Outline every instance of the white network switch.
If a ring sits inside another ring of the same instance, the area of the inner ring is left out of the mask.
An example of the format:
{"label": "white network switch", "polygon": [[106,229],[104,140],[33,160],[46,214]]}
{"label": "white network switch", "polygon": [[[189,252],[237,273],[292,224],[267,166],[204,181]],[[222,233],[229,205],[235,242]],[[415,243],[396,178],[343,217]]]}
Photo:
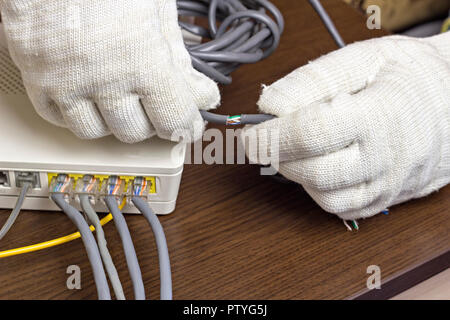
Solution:
{"label": "white network switch", "polygon": [[[133,145],[122,143],[112,136],[90,141],[77,139],[69,130],[57,127],[40,118],[35,111],[25,92],[19,73],[8,53],[0,23],[0,186],[0,208],[13,208],[20,191],[16,186],[15,176],[17,172],[39,172],[40,187],[30,191],[23,205],[23,209],[42,210],[60,210],[49,198],[49,187],[48,174],[54,173],[154,177],[154,192],[149,195],[148,201],[153,210],[158,214],[167,214],[172,212],[175,208],[185,157],[185,146],[156,138]],[[94,207],[99,212],[108,212],[107,207],[99,200]],[[139,213],[132,204],[127,204],[123,211],[127,213]],[[75,198],[71,204],[81,209]]]}

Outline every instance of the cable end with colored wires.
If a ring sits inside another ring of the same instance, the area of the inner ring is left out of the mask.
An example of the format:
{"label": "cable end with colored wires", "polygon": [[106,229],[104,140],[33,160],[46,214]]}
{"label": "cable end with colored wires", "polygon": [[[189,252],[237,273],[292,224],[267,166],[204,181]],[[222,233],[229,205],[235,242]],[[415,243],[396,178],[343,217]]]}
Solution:
{"label": "cable end with colored wires", "polygon": [[343,222],[347,230],[351,232],[354,230],[359,231],[359,225],[356,220],[351,220],[349,225],[348,221],[344,220],[343,221]]}
{"label": "cable end with colored wires", "polygon": [[73,191],[74,179],[65,174],[61,174],[51,179],[50,187],[50,193],[53,194],[57,193],[58,194],[64,194],[65,196],[69,196],[71,195]]}
{"label": "cable end with colored wires", "polygon": [[147,199],[148,196],[150,192],[151,185],[151,181],[141,177],[137,177],[139,178],[134,179],[132,187],[130,184],[130,188],[132,189],[132,196],[134,197],[138,197],[142,198]]}
{"label": "cable end with colored wires", "polygon": [[241,123],[241,115],[237,115],[235,116],[229,116],[227,120],[227,125],[240,125]]}

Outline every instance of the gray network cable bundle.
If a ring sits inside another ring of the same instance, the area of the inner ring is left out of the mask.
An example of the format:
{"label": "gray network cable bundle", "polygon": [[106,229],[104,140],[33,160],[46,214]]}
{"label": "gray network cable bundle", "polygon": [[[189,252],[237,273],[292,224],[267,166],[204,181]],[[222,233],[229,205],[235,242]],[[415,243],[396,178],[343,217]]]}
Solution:
{"label": "gray network cable bundle", "polygon": [[[207,19],[208,28],[186,22],[180,21],[181,28],[190,33],[207,40],[199,44],[185,44],[191,56],[193,67],[220,84],[230,84],[232,80],[230,74],[243,64],[256,63],[268,57],[275,52],[279,44],[284,28],[284,19],[277,7],[267,0],[182,0],[177,1],[179,16],[202,17]],[[203,118],[208,122],[226,125],[239,125],[256,124],[273,119],[272,115],[259,114],[255,115],[237,115],[233,116],[213,114],[207,111],[201,111]],[[319,0],[309,0],[339,47],[345,46],[344,42],[331,19]]]}

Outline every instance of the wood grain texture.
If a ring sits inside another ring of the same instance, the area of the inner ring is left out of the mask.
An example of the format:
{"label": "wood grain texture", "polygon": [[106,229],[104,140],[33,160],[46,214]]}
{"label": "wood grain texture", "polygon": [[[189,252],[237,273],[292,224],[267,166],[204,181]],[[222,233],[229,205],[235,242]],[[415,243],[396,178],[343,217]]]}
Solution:
{"label": "wood grain texture", "polygon": [[[337,299],[348,297],[366,288],[366,268],[373,264],[380,265],[383,279],[400,272],[448,250],[450,241],[450,186],[431,196],[394,207],[389,216],[381,215],[360,222],[361,231],[352,233],[347,232],[339,219],[322,211],[300,187],[294,184],[283,184],[269,177],[260,176],[258,167],[247,165],[186,165],[177,207],[173,214],[161,218],[168,239],[173,269],[174,298],[181,299]],[[321,22],[306,1],[274,0],[286,17],[287,26],[280,47],[274,56],[261,63],[243,67],[233,75],[234,84],[222,88],[223,102],[219,112],[230,114],[245,112],[255,112],[261,84],[269,84],[310,60],[337,48]],[[38,252],[0,260],[0,299],[97,299],[89,264],[81,240]],[[74,228],[62,213],[23,212],[9,234],[0,244],[2,250],[47,240],[73,232]],[[141,216],[129,216],[127,220],[135,243],[149,297],[155,299],[159,296],[159,278],[154,240],[147,224]],[[365,19],[339,0],[323,1],[347,42],[384,35],[382,31],[370,31],[365,28]],[[105,227],[109,246],[128,298],[132,298],[132,289],[118,235],[112,223]],[[82,268],[82,290],[70,291],[66,289],[66,267],[76,263]],[[0,224],[5,221],[9,211],[2,210],[0,216]]]}

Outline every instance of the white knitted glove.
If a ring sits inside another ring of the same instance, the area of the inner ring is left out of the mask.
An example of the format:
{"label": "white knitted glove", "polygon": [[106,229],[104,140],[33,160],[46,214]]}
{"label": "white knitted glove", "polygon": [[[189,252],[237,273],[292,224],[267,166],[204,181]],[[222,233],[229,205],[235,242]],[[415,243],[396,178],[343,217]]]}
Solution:
{"label": "white knitted glove", "polygon": [[134,143],[156,135],[170,140],[174,131],[185,130],[195,134],[194,139],[200,138],[204,124],[198,109],[209,109],[218,106],[220,97],[217,85],[211,80],[193,69],[178,26],[176,0],[0,0],[0,7],[10,50],[13,59],[21,71],[26,89],[38,113],[44,118],[56,125],[67,127],[80,137],[89,139],[101,137],[112,133],[123,142]]}
{"label": "white knitted glove", "polygon": [[249,156],[251,160],[268,152],[277,152],[264,132],[273,129],[279,130],[279,170],[282,175],[300,184],[324,210],[334,213],[344,220],[350,220],[372,216],[391,206],[411,199],[425,196],[450,182],[450,33],[426,39],[417,39],[395,36],[361,42],[324,56],[293,72],[264,90],[259,103],[262,112],[273,114],[279,118],[248,129],[248,135],[258,135],[262,148]]}

